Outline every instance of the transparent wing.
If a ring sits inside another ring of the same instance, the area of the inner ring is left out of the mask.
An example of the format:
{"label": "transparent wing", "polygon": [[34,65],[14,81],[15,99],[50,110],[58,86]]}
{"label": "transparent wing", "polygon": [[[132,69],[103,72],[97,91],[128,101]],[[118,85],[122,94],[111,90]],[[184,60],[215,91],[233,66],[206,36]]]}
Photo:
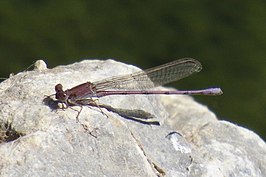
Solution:
{"label": "transparent wing", "polygon": [[194,59],[190,58],[185,58],[177,60],[159,66],[142,71],[140,71],[130,74],[112,77],[94,83],[96,90],[100,91],[114,89],[147,89],[166,84],[175,81],[179,80],[188,76],[196,72],[199,72],[202,68],[200,62]]}

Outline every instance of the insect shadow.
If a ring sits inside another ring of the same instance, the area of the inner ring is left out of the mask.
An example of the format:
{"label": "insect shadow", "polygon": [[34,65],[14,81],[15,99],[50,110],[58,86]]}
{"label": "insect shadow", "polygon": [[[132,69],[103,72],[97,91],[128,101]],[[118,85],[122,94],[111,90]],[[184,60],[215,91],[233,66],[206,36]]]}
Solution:
{"label": "insect shadow", "polygon": [[77,119],[78,122],[78,117],[84,106],[89,107],[94,107],[99,109],[101,113],[107,116],[108,117],[102,110],[102,108],[107,110],[107,111],[115,113],[124,118],[128,120],[134,121],[139,123],[151,125],[155,125],[159,126],[160,125],[159,121],[154,120],[155,116],[152,114],[143,110],[139,109],[129,109],[115,108],[109,105],[104,104],[96,103],[96,101],[89,99],[75,100],[75,104],[71,104],[71,103],[64,107],[59,106],[61,102],[50,97],[51,96],[46,96],[43,100],[44,104],[50,107],[50,109],[55,110],[55,111],[60,109],[65,110],[63,109],[71,108],[74,106],[78,106],[81,108],[78,112]]}

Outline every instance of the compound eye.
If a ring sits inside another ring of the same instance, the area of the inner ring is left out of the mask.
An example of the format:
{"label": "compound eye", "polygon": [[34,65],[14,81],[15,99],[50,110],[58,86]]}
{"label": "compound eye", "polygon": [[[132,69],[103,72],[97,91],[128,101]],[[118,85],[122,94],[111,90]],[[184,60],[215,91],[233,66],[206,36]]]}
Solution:
{"label": "compound eye", "polygon": [[56,94],[56,99],[63,102],[66,101],[67,97],[67,94],[66,93],[62,93],[61,91],[61,93],[59,92],[57,93]]}
{"label": "compound eye", "polygon": [[68,94],[64,93],[62,94],[61,95],[60,100],[64,102],[67,100],[67,95]]}
{"label": "compound eye", "polygon": [[63,86],[61,84],[57,84],[55,87],[55,91],[58,92],[63,91]]}

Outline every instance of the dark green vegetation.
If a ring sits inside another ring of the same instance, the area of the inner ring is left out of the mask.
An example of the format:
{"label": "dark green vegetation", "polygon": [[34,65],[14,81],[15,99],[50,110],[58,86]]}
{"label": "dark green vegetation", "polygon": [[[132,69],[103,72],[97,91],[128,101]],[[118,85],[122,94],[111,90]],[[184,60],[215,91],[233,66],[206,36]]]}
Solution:
{"label": "dark green vegetation", "polygon": [[198,59],[203,65],[203,72],[178,82],[174,86],[180,89],[194,89],[212,86],[219,86],[224,90],[224,95],[216,97],[208,97],[198,96],[194,98],[207,105],[222,119],[228,120],[253,130],[265,138],[266,134],[265,128],[266,122],[266,94],[264,90],[266,86],[266,2],[257,0],[253,1],[214,1],[208,0],[191,2],[176,0],[162,1],[158,0],[140,1],[87,1],[83,0],[69,1],[0,1],[0,47],[1,69],[0,77],[7,77],[9,73],[21,71],[38,59],[44,59],[50,68],[59,64],[67,64],[87,58],[112,58],[146,68],[167,62],[175,59],[189,56]]}

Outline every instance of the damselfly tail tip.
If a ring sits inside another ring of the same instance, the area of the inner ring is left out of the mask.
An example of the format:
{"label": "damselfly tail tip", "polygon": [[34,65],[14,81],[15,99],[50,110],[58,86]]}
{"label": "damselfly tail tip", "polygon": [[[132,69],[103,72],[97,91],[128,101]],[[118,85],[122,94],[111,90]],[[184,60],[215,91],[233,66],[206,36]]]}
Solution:
{"label": "damselfly tail tip", "polygon": [[223,94],[223,90],[222,92],[221,88],[209,88],[208,91],[209,91],[209,95],[222,95]]}

